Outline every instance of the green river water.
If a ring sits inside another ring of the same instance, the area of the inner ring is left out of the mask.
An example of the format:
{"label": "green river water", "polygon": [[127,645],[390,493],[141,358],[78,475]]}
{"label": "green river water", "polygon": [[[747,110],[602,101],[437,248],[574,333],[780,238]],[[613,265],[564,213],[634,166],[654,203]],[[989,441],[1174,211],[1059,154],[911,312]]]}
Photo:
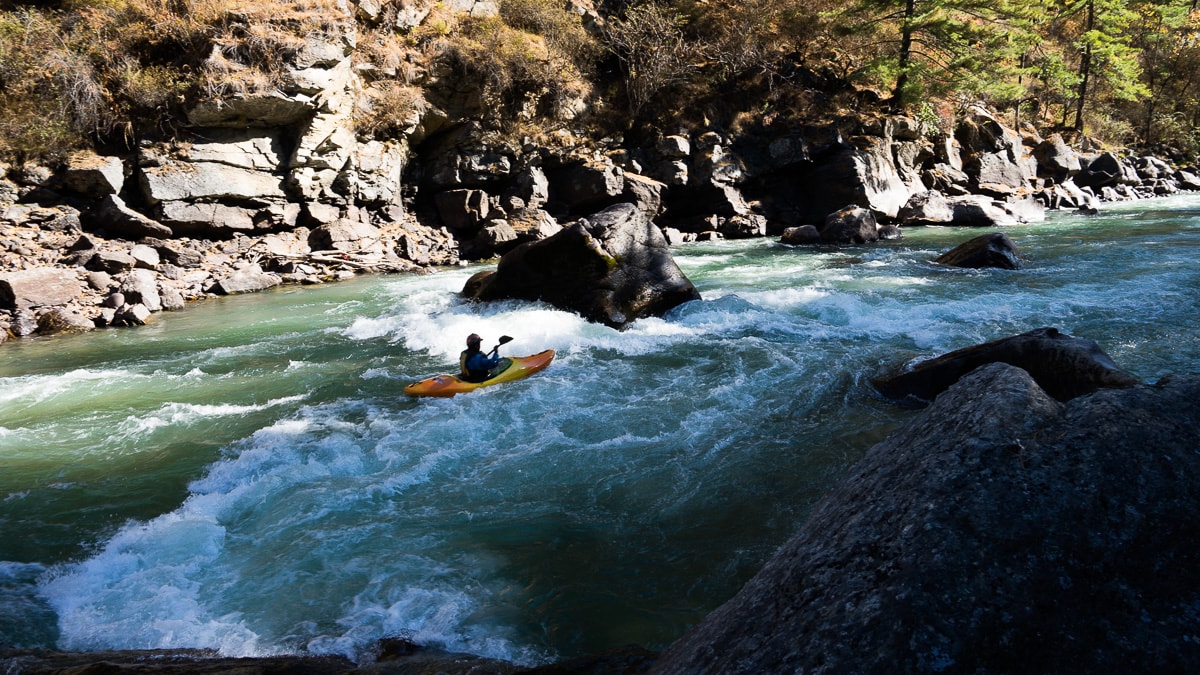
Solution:
{"label": "green river water", "polygon": [[[873,444],[915,413],[876,397],[868,380],[912,360],[1047,325],[1097,342],[1123,368],[1149,383],[1168,373],[1196,372],[1200,357],[1200,195],[1108,206],[1098,218],[1052,213],[1047,222],[1007,229],[1025,259],[1021,271],[945,269],[930,259],[981,231],[956,228],[915,228],[900,241],[835,250],[791,249],[768,239],[683,245],[673,254],[704,298],[620,333],[536,303],[465,304],[455,294],[479,265],[414,276],[384,276],[205,301],[143,327],[4,344],[0,359],[0,645],[82,650],[203,647],[234,655],[331,652],[358,658],[380,637],[401,635],[425,644],[533,664],[632,643],[660,649],[732,594],[800,524],[813,503]],[[520,356],[553,347],[559,355],[546,371],[523,381],[444,400],[412,400],[401,394],[405,383],[454,368],[461,342],[472,331],[491,346],[502,333],[516,338],[501,353]]]}

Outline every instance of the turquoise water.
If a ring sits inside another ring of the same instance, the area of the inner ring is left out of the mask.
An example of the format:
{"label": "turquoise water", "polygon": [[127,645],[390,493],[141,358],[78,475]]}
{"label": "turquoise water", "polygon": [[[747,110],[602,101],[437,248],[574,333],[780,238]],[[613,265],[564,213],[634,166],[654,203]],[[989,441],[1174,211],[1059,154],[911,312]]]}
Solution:
{"label": "turquoise water", "polygon": [[[478,266],[412,276],[386,276],[207,301],[142,328],[5,344],[0,356],[0,645],[78,650],[208,647],[233,656],[294,652],[361,655],[379,637],[402,635],[421,643],[531,664],[633,643],[660,649],[734,592],[796,528],[819,496],[871,446],[914,413],[878,400],[866,381],[913,359],[1047,325],[1096,341],[1125,369],[1148,382],[1170,372],[1196,372],[1200,348],[1194,324],[1200,304],[1200,196],[1110,206],[1097,218],[1053,213],[1046,223],[1007,229],[1026,261],[1022,271],[944,270],[929,260],[981,231],[953,228],[914,228],[899,242],[837,250],[788,249],[768,240],[691,244],[675,249],[677,261],[705,298],[619,333],[542,305],[518,302],[471,306],[454,295]],[[401,395],[405,383],[455,367],[461,341],[469,332],[515,338],[501,353],[520,356],[553,347],[559,355],[550,368],[530,379],[445,400],[411,400]]]}

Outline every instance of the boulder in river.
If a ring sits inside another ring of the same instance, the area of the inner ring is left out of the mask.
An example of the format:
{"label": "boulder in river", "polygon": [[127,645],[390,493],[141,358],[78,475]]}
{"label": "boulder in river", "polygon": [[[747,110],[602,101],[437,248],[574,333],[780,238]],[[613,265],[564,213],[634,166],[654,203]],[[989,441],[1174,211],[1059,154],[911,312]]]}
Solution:
{"label": "boulder in river", "polygon": [[868,453],[814,509],[805,524],[742,590],[664,652],[650,672],[660,675],[704,673],[943,673],[1200,672],[1200,615],[1195,611],[1200,593],[1200,521],[1193,516],[1200,507],[1200,376],[1170,377],[1156,384],[1098,391],[1063,404],[1053,399],[1023,370],[997,362],[974,371]]}
{"label": "boulder in river", "polygon": [[1129,387],[1139,383],[1138,379],[1121,370],[1094,341],[1067,335],[1052,327],[1045,327],[1014,336],[954,351],[918,364],[906,371],[873,379],[872,384],[883,395],[896,400],[906,399],[927,402],[931,401],[966,374],[983,365],[995,362],[1006,363],[1026,370],[1046,392],[1058,400],[1064,401],[1105,388]]}
{"label": "boulder in river", "polygon": [[635,205],[624,203],[612,206],[545,239],[520,245],[501,258],[496,270],[475,274],[465,285],[462,295],[475,300],[495,300],[509,298],[545,301],[557,307],[578,313],[590,321],[620,329],[638,318],[660,315],[682,303],[699,298],[700,294],[674,262],[664,235]]}
{"label": "boulder in river", "polygon": [[781,236],[780,242],[786,245],[795,246],[821,244],[821,234],[817,227],[810,224],[786,228]]}
{"label": "boulder in river", "polygon": [[826,217],[820,230],[821,239],[823,243],[840,244],[862,244],[879,240],[877,222],[873,212],[865,208],[854,206],[848,206],[830,214]]}
{"label": "boulder in river", "polygon": [[973,238],[936,258],[935,262],[944,265],[963,268],[985,268],[1020,269],[1020,260],[1015,243],[1004,233],[992,233]]}

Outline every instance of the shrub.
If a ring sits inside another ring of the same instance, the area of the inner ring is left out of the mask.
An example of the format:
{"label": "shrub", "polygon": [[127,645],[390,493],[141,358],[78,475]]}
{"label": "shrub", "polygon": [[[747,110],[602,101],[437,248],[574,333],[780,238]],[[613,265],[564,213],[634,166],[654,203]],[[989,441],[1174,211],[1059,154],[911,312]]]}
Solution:
{"label": "shrub", "polygon": [[692,63],[698,55],[686,40],[682,29],[684,24],[683,17],[671,10],[652,3],[647,3],[629,8],[623,18],[611,20],[606,34],[609,48],[621,62],[630,115],[636,118],[646,105],[691,81],[698,71]]}

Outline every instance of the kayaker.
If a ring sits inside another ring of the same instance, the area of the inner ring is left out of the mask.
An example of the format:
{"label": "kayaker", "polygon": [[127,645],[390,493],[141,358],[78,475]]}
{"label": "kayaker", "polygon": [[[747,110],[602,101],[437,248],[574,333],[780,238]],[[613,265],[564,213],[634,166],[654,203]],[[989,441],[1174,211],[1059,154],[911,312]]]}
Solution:
{"label": "kayaker", "polygon": [[499,365],[500,359],[497,353],[499,345],[491,352],[490,356],[483,353],[480,349],[482,338],[477,334],[472,333],[466,339],[467,349],[460,354],[461,379],[471,382],[480,382],[485,380],[491,375],[491,371]]}

